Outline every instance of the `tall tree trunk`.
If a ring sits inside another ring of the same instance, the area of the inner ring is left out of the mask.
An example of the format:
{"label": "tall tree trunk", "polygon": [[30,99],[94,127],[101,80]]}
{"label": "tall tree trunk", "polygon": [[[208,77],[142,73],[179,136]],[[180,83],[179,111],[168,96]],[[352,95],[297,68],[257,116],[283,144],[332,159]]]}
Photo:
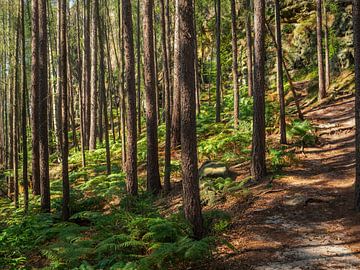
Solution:
{"label": "tall tree trunk", "polygon": [[318,68],[318,74],[319,86],[318,99],[321,100],[326,97],[325,78],[324,70],[323,55],[322,34],[322,0],[316,0],[317,6],[317,48]]}
{"label": "tall tree trunk", "polygon": [[32,141],[32,170],[33,192],[34,195],[40,195],[40,164],[39,141],[39,90],[40,92],[39,83],[39,17],[38,0],[31,1],[32,9],[32,35],[31,48],[32,52],[31,75],[31,110],[32,114],[31,119]]}
{"label": "tall tree trunk", "polygon": [[153,38],[154,34],[153,27],[153,0],[143,0],[143,30],[144,52],[144,74],[146,105],[146,116],[147,138],[147,190],[152,193],[156,194],[160,192],[161,188],[158,159],[158,147],[157,124],[156,91],[154,52],[154,42]]}
{"label": "tall tree trunk", "polygon": [[234,102],[234,128],[237,129],[239,120],[239,99],[238,70],[238,55],[237,34],[236,13],[236,7],[235,0],[230,0],[231,4],[232,29],[232,44],[233,64],[233,68],[232,66],[233,72],[233,80]]}
{"label": "tall tree trunk", "polygon": [[19,111],[19,90],[20,86],[19,81],[20,81],[19,70],[20,65],[19,61],[20,45],[20,29],[19,31],[20,23],[20,14],[18,14],[17,23],[16,37],[15,52],[15,70],[13,102],[13,130],[12,134],[13,138],[13,172],[14,196],[13,198],[16,209],[19,207],[19,177],[18,173],[19,161],[19,146],[18,139],[19,141],[18,123],[19,119],[18,115]]}
{"label": "tall tree trunk", "polygon": [[173,90],[173,99],[171,127],[171,144],[174,149],[180,145],[181,136],[181,99],[180,101],[181,95],[179,87],[180,57],[182,57],[179,52],[179,41],[178,41],[180,33],[179,28],[179,21],[178,0],[175,0],[175,21],[174,40],[175,38],[174,47],[174,52],[173,85],[174,83]]}
{"label": "tall tree trunk", "polygon": [[279,125],[280,129],[280,144],[287,144],[286,133],[286,121],[285,116],[286,118],[285,105],[284,89],[283,76],[283,68],[282,63],[283,61],[282,42],[280,14],[280,7],[279,0],[275,0],[275,14],[276,32],[277,54],[277,88],[279,97],[280,109],[280,121]]}
{"label": "tall tree trunk", "polygon": [[248,95],[251,96],[253,95],[253,43],[252,37],[251,22],[251,12],[252,14],[250,2],[252,0],[245,0],[246,2],[245,27],[246,33],[247,53],[247,73],[248,91]]}
{"label": "tall tree trunk", "polygon": [[97,111],[98,101],[97,80],[98,82],[97,69],[98,64],[97,58],[98,48],[97,50],[98,45],[97,38],[98,33],[97,29],[98,25],[96,14],[98,8],[96,0],[92,0],[92,4],[91,27],[91,110],[90,127],[89,150],[96,150],[96,141],[98,128],[97,127]]}
{"label": "tall tree trunk", "polygon": [[91,7],[91,0],[84,0],[84,49],[83,74],[84,72],[83,81],[83,85],[84,89],[83,94],[84,102],[83,100],[84,108],[84,126],[85,148],[88,149],[89,147],[89,142],[91,111],[91,79],[92,81],[91,74],[91,48],[90,29]]}
{"label": "tall tree trunk", "polygon": [[39,96],[40,103],[39,110],[39,126],[40,163],[40,180],[41,202],[41,207],[42,211],[46,212],[50,212],[50,194],[49,171],[49,161],[48,138],[48,126],[47,122],[48,110],[48,76],[47,78],[48,71],[47,60],[48,56],[47,47],[48,43],[47,34],[47,21],[46,0],[39,0],[39,62],[39,89],[40,87]]}
{"label": "tall tree trunk", "polygon": [[326,90],[328,90],[330,86],[330,82],[331,78],[330,74],[331,72],[330,68],[329,49],[329,38],[328,19],[327,8],[327,4],[326,0],[323,0],[324,20],[324,37],[325,57],[325,82]]}
{"label": "tall tree trunk", "polygon": [[162,46],[163,68],[163,72],[164,84],[163,84],[165,96],[165,123],[166,127],[165,142],[165,148],[164,183],[164,188],[165,192],[169,192],[171,188],[170,180],[171,168],[171,122],[170,99],[170,89],[169,68],[168,51],[168,47],[166,34],[167,34],[166,26],[165,5],[164,0],[160,0],[161,10],[161,25],[162,31],[161,35],[162,41]]}
{"label": "tall tree trunk", "polygon": [[78,88],[79,94],[79,102],[80,124],[80,134],[81,146],[82,166],[84,167],[86,166],[85,147],[86,143],[85,142],[85,113],[84,94],[85,90],[84,83],[82,82],[86,81],[83,78],[85,75],[83,67],[83,63],[81,51],[81,46],[80,44],[81,40],[80,35],[81,37],[80,30],[81,32],[80,25],[80,12],[79,1],[76,2],[76,6],[77,34],[77,45],[78,67],[78,76],[79,90]]}
{"label": "tall tree trunk", "polygon": [[62,157],[62,177],[63,191],[62,212],[62,216],[63,220],[68,220],[70,216],[70,187],[69,183],[68,162],[69,149],[68,142],[68,90],[67,83],[68,85],[67,60],[67,4],[67,0],[61,0],[59,13],[60,21],[59,19],[60,25],[60,46],[59,44],[60,52],[59,60],[60,65],[59,72],[61,95],[60,99],[61,101],[61,143],[62,147],[61,151]]}
{"label": "tall tree trunk", "polygon": [[137,37],[136,44],[137,50],[136,48],[137,54],[137,108],[138,134],[141,134],[141,84],[141,60],[140,41],[141,43],[140,36],[140,28],[140,0],[137,0]]}
{"label": "tall tree trunk", "polygon": [[22,97],[21,120],[22,145],[23,158],[22,167],[22,172],[24,191],[24,201],[25,213],[27,213],[29,204],[29,191],[28,168],[28,161],[27,142],[27,138],[26,121],[27,113],[26,109],[27,105],[27,89],[26,66],[26,59],[25,28],[25,13],[24,9],[25,4],[25,0],[20,0],[21,20],[20,24],[21,30],[21,41],[22,49],[21,47],[22,56],[21,60],[22,64],[21,63],[22,69]]}
{"label": "tall tree trunk", "polygon": [[216,67],[217,65],[216,72],[216,122],[220,122],[221,120],[221,89],[222,85],[221,78],[222,75],[221,70],[221,38],[220,40],[221,32],[221,5],[220,0],[215,0],[215,4],[216,24]]}
{"label": "tall tree trunk", "polygon": [[125,47],[124,42],[124,22],[123,18],[124,14],[124,10],[121,11],[120,6],[120,1],[122,1],[123,0],[118,0],[118,17],[119,35],[120,43],[121,61],[120,70],[121,82],[119,91],[120,101],[119,108],[120,106],[120,119],[121,133],[122,155],[122,167],[125,168],[126,166],[126,153],[127,155],[126,146],[126,128],[125,113],[126,109],[125,98],[125,56],[124,51]]}
{"label": "tall tree trunk", "polygon": [[[104,40],[105,29],[104,20],[102,16],[100,16],[99,5],[98,0],[94,0],[97,2],[96,5],[97,6],[96,13],[97,21],[99,25],[99,72],[100,70],[99,77],[99,90],[101,98],[102,104],[101,109],[102,107],[102,113],[104,117],[104,128],[105,138],[106,160],[107,174],[110,175],[111,173],[110,151],[109,138],[109,128],[108,119],[107,102],[105,82],[105,65],[104,61],[105,57],[104,48],[105,41]],[[110,72],[110,70],[107,71]],[[112,110],[111,113],[112,115]]]}
{"label": "tall tree trunk", "polygon": [[196,100],[196,111],[199,116],[201,109],[200,105],[201,101],[200,81],[199,69],[198,52],[197,32],[196,23],[196,10],[195,8],[196,4],[194,1],[194,14],[193,18],[194,22],[195,40],[194,51],[195,56],[194,61],[195,74]]}
{"label": "tall tree trunk", "polygon": [[266,174],[266,165],[265,154],[266,150],[265,139],[265,53],[265,0],[254,0],[254,34],[255,32],[254,45],[255,56],[254,63],[254,87],[253,91],[254,103],[253,130],[252,155],[252,160],[251,169],[252,175],[255,181],[260,181]]}
{"label": "tall tree trunk", "polygon": [[193,22],[193,0],[177,0],[178,8],[177,18],[179,25],[179,36],[177,40],[179,43],[177,47],[181,56],[180,61],[179,84],[179,88],[181,95],[181,138],[182,152],[181,156],[182,166],[183,190],[184,212],[187,219],[192,226],[194,237],[198,239],[202,237],[204,232],[199,190],[197,148],[196,125],[196,119],[195,80],[195,73],[193,60],[194,58],[194,36],[195,34]]}
{"label": "tall tree trunk", "polygon": [[[294,99],[295,105],[297,110],[298,116],[300,120],[304,120],[304,118],[300,107],[300,103],[299,98],[297,94],[291,77],[285,61],[284,62],[284,57],[282,57],[282,64],[285,71],[285,74],[289,83],[290,87],[290,91],[292,92]],[[276,38],[270,27],[268,23],[266,21],[266,26],[269,33],[277,49],[277,45]]]}
{"label": "tall tree trunk", "polygon": [[355,65],[355,117],[356,125],[355,146],[356,167],[355,186],[355,198],[354,202],[356,211],[360,213],[360,0],[353,0],[353,15],[354,41],[354,45],[355,53],[354,51]]}
{"label": "tall tree trunk", "polygon": [[123,16],[124,42],[125,62],[125,73],[127,104],[127,137],[126,148],[127,152],[126,159],[127,188],[128,193],[132,195],[137,195],[138,191],[137,172],[137,148],[136,103],[135,74],[135,65],[133,33],[132,12],[130,0],[122,0]]}

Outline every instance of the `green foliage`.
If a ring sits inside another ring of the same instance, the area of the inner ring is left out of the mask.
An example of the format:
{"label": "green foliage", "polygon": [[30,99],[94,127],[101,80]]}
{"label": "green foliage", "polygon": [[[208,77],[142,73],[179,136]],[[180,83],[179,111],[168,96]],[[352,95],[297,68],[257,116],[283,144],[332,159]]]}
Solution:
{"label": "green foliage", "polygon": [[271,170],[275,173],[280,172],[282,169],[283,168],[289,165],[289,162],[293,159],[294,155],[295,154],[291,151],[287,151],[286,147],[283,146],[277,149],[272,149],[274,148],[269,149],[269,158],[271,166]]}
{"label": "green foliage", "polygon": [[234,195],[240,192],[242,194],[246,193],[246,189],[244,187],[245,182],[237,182],[229,178],[203,178],[201,181],[201,188],[200,195],[201,193],[201,198],[204,204],[214,205],[214,204],[225,201],[229,195]]}
{"label": "green foliage", "polygon": [[317,138],[314,132],[315,130],[311,123],[307,120],[303,121],[299,120],[296,120],[292,122],[292,123],[288,128],[287,133],[290,139],[294,141],[296,145],[297,144],[303,146],[312,146],[316,144]]}

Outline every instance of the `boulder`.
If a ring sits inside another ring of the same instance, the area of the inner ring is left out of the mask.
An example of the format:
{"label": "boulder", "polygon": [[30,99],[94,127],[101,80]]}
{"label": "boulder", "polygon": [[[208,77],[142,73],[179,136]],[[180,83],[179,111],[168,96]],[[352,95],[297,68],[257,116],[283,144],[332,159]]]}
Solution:
{"label": "boulder", "polygon": [[200,166],[199,171],[199,177],[200,179],[205,178],[217,178],[221,177],[222,178],[226,178],[230,177],[230,175],[229,170],[225,164],[221,162],[211,161],[206,161]]}

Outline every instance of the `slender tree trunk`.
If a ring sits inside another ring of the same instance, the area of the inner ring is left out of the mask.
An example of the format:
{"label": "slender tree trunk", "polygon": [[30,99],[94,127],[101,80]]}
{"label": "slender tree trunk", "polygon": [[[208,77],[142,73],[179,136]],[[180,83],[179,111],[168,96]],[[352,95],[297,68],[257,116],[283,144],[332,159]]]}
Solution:
{"label": "slender tree trunk", "polygon": [[31,118],[32,140],[32,170],[33,192],[34,195],[40,195],[40,164],[39,141],[39,90],[40,92],[39,83],[39,17],[38,0],[31,1],[32,7],[32,41],[31,48],[32,52],[31,75],[31,110],[32,114]]}
{"label": "slender tree trunk", "polygon": [[266,166],[265,153],[266,149],[265,140],[265,53],[265,0],[254,0],[254,31],[255,35],[254,42],[255,57],[254,62],[254,87],[253,91],[254,103],[253,130],[252,155],[252,160],[251,169],[252,175],[255,181],[260,181],[266,174]]}
{"label": "slender tree trunk", "polygon": [[156,91],[154,52],[154,45],[153,38],[154,34],[153,27],[153,0],[143,0],[143,29],[144,51],[144,74],[146,105],[146,115],[147,137],[147,190],[152,193],[156,194],[160,192],[161,188],[158,159],[158,147],[157,124]]}
{"label": "slender tree trunk", "polygon": [[42,211],[46,212],[50,212],[50,194],[49,171],[49,161],[48,138],[48,126],[47,122],[48,110],[48,76],[47,78],[48,71],[47,60],[48,56],[47,47],[48,43],[47,34],[47,23],[46,0],[39,0],[39,53],[39,89],[40,87],[39,96],[40,103],[39,110],[39,126],[40,163],[40,180],[41,202],[41,207]]}
{"label": "slender tree trunk", "polygon": [[96,0],[92,0],[92,4],[93,10],[92,8],[91,23],[91,110],[90,127],[89,150],[96,150],[97,127],[97,111],[98,101],[97,80],[98,82],[97,69],[98,64],[97,58],[98,48],[97,50],[98,45],[97,38],[98,31],[97,30],[98,24],[96,14],[98,8]]}
{"label": "slender tree trunk", "polygon": [[325,75],[324,72],[323,54],[322,33],[322,0],[316,0],[317,6],[317,48],[318,68],[318,74],[319,86],[318,99],[321,100],[326,97]]}
{"label": "slender tree trunk", "polygon": [[222,74],[221,69],[221,38],[220,40],[221,32],[221,4],[220,0],[215,0],[215,4],[216,24],[216,73],[216,122],[220,122],[221,120],[221,89],[222,85],[221,78]]}
{"label": "slender tree trunk", "polygon": [[78,67],[78,76],[79,90],[78,88],[79,94],[79,102],[80,124],[80,134],[81,146],[82,166],[84,167],[86,166],[85,147],[85,121],[84,94],[85,90],[84,83],[82,82],[86,81],[82,78],[85,76],[84,70],[82,66],[83,65],[80,41],[81,41],[80,36],[81,36],[80,31],[81,33],[80,24],[80,12],[79,1],[76,1],[76,6],[77,34],[77,45]]}
{"label": "slender tree trunk", "polygon": [[280,129],[280,144],[287,144],[286,133],[286,123],[285,100],[284,93],[283,72],[283,68],[282,63],[283,61],[282,42],[280,14],[280,7],[279,0],[275,0],[275,16],[276,26],[277,60],[277,88],[279,97],[280,109],[280,121],[279,125]]}
{"label": "slender tree trunk", "polygon": [[136,100],[135,77],[135,64],[133,34],[133,30],[131,2],[130,0],[122,0],[123,16],[124,41],[125,63],[125,74],[127,103],[127,141],[126,148],[127,152],[126,159],[127,188],[128,193],[132,195],[137,195],[138,191],[137,172],[137,147],[136,114]]}
{"label": "slender tree trunk", "polygon": [[354,45],[355,53],[354,51],[355,65],[355,118],[356,126],[355,145],[356,166],[355,189],[355,198],[354,202],[356,211],[360,213],[360,0],[353,0],[353,15],[354,41]]}
{"label": "slender tree trunk", "polygon": [[17,25],[16,35],[15,54],[15,69],[14,88],[12,108],[13,110],[12,117],[13,115],[13,130],[12,134],[13,138],[13,184],[14,194],[13,198],[16,209],[19,207],[19,177],[18,173],[19,161],[19,144],[18,142],[19,138],[18,125],[19,99],[19,85],[20,87],[19,80],[20,80],[19,73],[19,56],[20,48],[19,44],[20,38],[20,33],[19,29],[20,25],[20,14],[18,14]]}
{"label": "slender tree trunk", "polygon": [[124,10],[121,11],[120,6],[120,1],[122,0],[118,0],[118,19],[119,33],[120,45],[121,59],[120,72],[121,80],[119,96],[120,96],[120,105],[119,103],[120,111],[120,119],[121,133],[122,155],[122,167],[125,168],[126,166],[127,151],[126,150],[126,130],[125,132],[126,127],[125,114],[126,109],[125,98],[125,72],[124,74],[125,68],[125,56],[124,51],[125,47],[124,42],[124,24],[123,22]]}
{"label": "slender tree trunk", "polygon": [[232,29],[232,42],[233,64],[233,80],[234,102],[234,128],[237,129],[239,120],[239,90],[238,79],[239,81],[238,74],[238,55],[237,34],[236,13],[236,7],[235,0],[230,0],[231,4]]}
{"label": "slender tree trunk", "polygon": [[330,82],[331,78],[330,75],[331,71],[330,68],[329,49],[329,38],[328,19],[327,8],[327,4],[326,0],[323,0],[324,20],[324,37],[325,57],[325,81],[326,91],[328,90],[330,86]]}
{"label": "slender tree trunk", "polygon": [[[99,72],[100,70],[99,77],[99,90],[101,97],[102,105],[101,107],[103,111],[101,112],[104,117],[104,122],[105,144],[106,154],[107,174],[110,175],[111,173],[110,149],[109,140],[109,126],[108,121],[107,100],[106,96],[105,77],[105,65],[104,61],[105,57],[104,48],[104,36],[105,30],[104,21],[102,16],[100,16],[98,0],[94,0],[97,2],[95,6],[97,6],[96,13],[97,21],[99,25]],[[110,72],[110,70],[107,71]]]}
{"label": "slender tree trunk", "polygon": [[173,74],[174,72],[173,81],[174,84],[173,89],[173,105],[171,125],[171,144],[174,149],[180,145],[181,136],[181,99],[180,101],[181,94],[179,88],[179,80],[180,64],[179,64],[181,56],[179,52],[179,41],[178,41],[180,33],[179,28],[179,16],[178,5],[177,0],[174,1],[176,2],[175,9],[175,29],[174,34],[175,38],[174,49],[174,63]]}
{"label": "slender tree trunk", "polygon": [[140,0],[137,0],[137,39],[136,44],[137,50],[136,48],[137,54],[137,108],[138,134],[141,134],[141,128],[142,130],[141,123],[141,60],[140,41],[141,43],[140,36],[141,29],[140,26]]}
{"label": "slender tree trunk", "polygon": [[165,148],[164,183],[164,188],[165,192],[169,192],[171,188],[170,178],[171,170],[171,122],[170,99],[170,94],[169,63],[168,56],[167,39],[166,35],[167,33],[166,26],[165,5],[164,0],[160,0],[161,10],[161,25],[162,31],[161,35],[162,41],[163,70],[164,85],[163,83],[165,98],[165,123],[166,127],[165,142]]}
{"label": "slender tree trunk", "polygon": [[[300,120],[304,120],[304,118],[300,107],[300,103],[299,98],[295,90],[292,79],[289,72],[285,60],[284,62],[284,57],[282,57],[282,64],[285,71],[286,76],[288,81],[290,85],[290,91],[292,92],[294,99],[295,104],[298,114],[298,116]],[[267,29],[277,49],[277,45],[276,38],[270,27],[268,23],[266,22]]]}
{"label": "slender tree trunk", "polygon": [[195,40],[194,52],[195,56],[194,61],[195,74],[196,100],[196,109],[197,115],[200,115],[201,109],[201,100],[200,81],[199,70],[198,51],[197,33],[196,22],[196,10],[195,8],[196,4],[194,1],[194,14],[193,18],[194,22]]}
{"label": "slender tree trunk", "polygon": [[59,38],[60,43],[59,72],[61,95],[60,99],[61,101],[61,141],[62,147],[61,151],[62,155],[62,167],[63,193],[62,212],[62,216],[63,220],[68,220],[70,216],[70,187],[69,183],[68,162],[69,149],[68,148],[68,90],[67,86],[68,82],[67,63],[67,0],[61,0],[59,13],[60,21],[60,40]]}
{"label": "slender tree trunk", "polygon": [[196,119],[195,80],[195,73],[193,60],[194,58],[194,34],[195,34],[193,22],[193,0],[177,0],[178,8],[178,20],[179,28],[183,31],[179,31],[179,36],[177,40],[179,52],[181,56],[180,61],[179,84],[179,88],[181,95],[181,138],[182,152],[181,156],[182,166],[183,188],[183,196],[185,216],[193,228],[194,237],[198,239],[202,237],[204,233],[203,222],[201,210],[199,189],[198,170],[196,126]]}
{"label": "slender tree trunk", "polygon": [[89,142],[91,111],[91,79],[92,81],[91,74],[91,47],[90,28],[91,8],[91,4],[90,0],[84,0],[84,57],[83,66],[84,64],[83,71],[84,74],[83,79],[83,85],[84,89],[83,94],[84,102],[83,100],[84,108],[84,126],[85,148],[88,149],[89,147]]}
{"label": "slender tree trunk", "polygon": [[245,0],[246,2],[245,27],[246,33],[247,53],[247,73],[248,91],[248,95],[252,97],[253,91],[253,42],[252,38],[251,21],[251,9],[250,0]]}

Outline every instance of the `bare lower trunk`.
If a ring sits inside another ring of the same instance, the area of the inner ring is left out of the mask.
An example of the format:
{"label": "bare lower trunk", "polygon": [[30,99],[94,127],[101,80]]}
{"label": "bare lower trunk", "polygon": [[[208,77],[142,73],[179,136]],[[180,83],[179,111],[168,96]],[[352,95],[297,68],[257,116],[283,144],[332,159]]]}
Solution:
{"label": "bare lower trunk", "polygon": [[252,154],[252,160],[251,169],[252,175],[255,181],[261,181],[266,174],[265,145],[265,0],[254,0],[254,31],[255,35],[254,42],[255,57],[254,62],[254,87],[253,91],[254,103],[253,131]]}
{"label": "bare lower trunk", "polygon": [[40,152],[40,180],[41,202],[41,208],[43,212],[50,212],[50,194],[49,171],[49,162],[48,139],[48,126],[47,122],[48,110],[48,79],[47,75],[48,71],[47,60],[48,56],[47,49],[47,23],[46,0],[39,0],[39,53],[40,51],[39,60],[39,85],[40,91],[39,98],[40,102],[39,111],[39,116]]}
{"label": "bare lower trunk", "polygon": [[239,118],[239,96],[238,75],[238,57],[237,34],[236,13],[236,11],[235,0],[231,0],[231,6],[232,28],[232,43],[233,65],[232,70],[233,74],[233,78],[234,106],[234,126],[235,130],[238,126]]}
{"label": "bare lower trunk", "polygon": [[286,123],[285,116],[286,118],[285,107],[284,87],[283,78],[283,68],[282,64],[283,60],[282,45],[281,26],[280,17],[280,9],[279,0],[275,0],[275,10],[276,30],[277,52],[277,88],[279,97],[280,109],[280,121],[279,125],[280,129],[280,142],[281,144],[285,144],[287,143],[286,136]]}
{"label": "bare lower trunk", "polygon": [[144,51],[144,78],[145,86],[146,108],[147,150],[147,190],[152,193],[156,194],[160,192],[161,188],[158,159],[158,147],[157,124],[156,92],[155,69],[155,65],[153,35],[154,37],[153,28],[153,0],[145,0],[143,3],[143,29]]}
{"label": "bare lower trunk", "polygon": [[325,80],[324,67],[323,58],[322,27],[322,0],[317,0],[317,50],[318,70],[319,90],[318,95],[318,99],[320,100],[326,97],[326,89]]}
{"label": "bare lower trunk", "polygon": [[127,188],[128,193],[132,195],[137,195],[138,191],[137,172],[137,148],[136,103],[135,74],[135,67],[133,33],[133,27],[131,11],[131,4],[130,0],[122,0],[123,8],[124,45],[125,59],[125,71],[126,69],[125,77],[127,93],[126,91],[127,101],[127,137],[126,148],[127,152],[126,159]]}
{"label": "bare lower trunk", "polygon": [[354,202],[356,211],[360,212],[360,0],[353,0],[353,16],[354,38],[354,42],[355,56],[354,54],[355,62],[355,116],[356,126],[355,147],[356,167],[355,190],[355,198]]}
{"label": "bare lower trunk", "polygon": [[196,119],[195,80],[195,73],[193,60],[194,58],[194,41],[193,10],[193,0],[178,0],[177,3],[179,26],[182,31],[180,31],[178,41],[179,54],[182,56],[180,60],[179,85],[181,96],[181,138],[182,152],[181,156],[182,166],[183,188],[183,196],[185,216],[191,225],[194,233],[194,237],[198,239],[202,237],[204,233],[203,222],[201,210],[199,189],[198,170],[197,166],[198,161],[197,156]]}

